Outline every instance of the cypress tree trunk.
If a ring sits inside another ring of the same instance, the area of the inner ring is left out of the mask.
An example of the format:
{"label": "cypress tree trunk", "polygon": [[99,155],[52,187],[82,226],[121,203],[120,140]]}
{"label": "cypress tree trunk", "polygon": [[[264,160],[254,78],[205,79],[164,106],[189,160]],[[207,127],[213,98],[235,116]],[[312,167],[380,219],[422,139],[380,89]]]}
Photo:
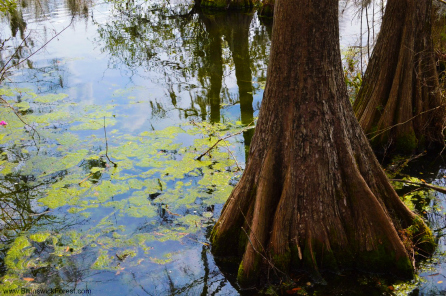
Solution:
{"label": "cypress tree trunk", "polygon": [[404,205],[390,185],[353,113],[343,78],[339,44],[338,0],[276,0],[272,45],[266,87],[258,122],[250,148],[249,158],[244,174],[225,205],[211,235],[212,251],[218,261],[235,262],[238,266],[238,281],[243,286],[258,284],[272,264],[286,274],[293,268],[307,270],[316,275],[326,269],[334,271],[350,268],[365,269],[369,271],[391,272],[407,278],[413,275],[413,265],[399,233],[412,231],[425,235],[433,247],[429,231],[421,220]]}
{"label": "cypress tree trunk", "polygon": [[381,30],[364,78],[363,83],[353,107],[359,123],[372,140],[372,145],[379,150],[391,147],[397,152],[406,153],[411,153],[417,148],[421,149],[432,143],[444,144],[443,131],[445,120],[445,109],[441,107],[444,103],[440,96],[438,77],[435,64],[431,30],[432,0],[388,0]]}

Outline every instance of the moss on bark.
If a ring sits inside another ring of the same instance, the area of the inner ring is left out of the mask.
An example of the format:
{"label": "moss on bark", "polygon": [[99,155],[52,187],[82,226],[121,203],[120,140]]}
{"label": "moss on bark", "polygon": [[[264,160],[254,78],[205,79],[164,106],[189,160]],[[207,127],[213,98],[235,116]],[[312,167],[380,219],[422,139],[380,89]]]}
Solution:
{"label": "moss on bark", "polygon": [[257,279],[259,278],[260,270],[261,272],[260,265],[261,260],[260,256],[256,256],[256,257],[252,266],[251,265],[248,272],[244,269],[243,263],[243,259],[240,263],[237,274],[237,280],[241,287],[248,287],[253,286],[257,284]]}
{"label": "moss on bark", "polygon": [[399,152],[403,154],[409,154],[413,153],[418,146],[418,142],[419,142],[414,132],[412,131],[410,132],[405,134],[399,135],[396,139],[395,149]]}

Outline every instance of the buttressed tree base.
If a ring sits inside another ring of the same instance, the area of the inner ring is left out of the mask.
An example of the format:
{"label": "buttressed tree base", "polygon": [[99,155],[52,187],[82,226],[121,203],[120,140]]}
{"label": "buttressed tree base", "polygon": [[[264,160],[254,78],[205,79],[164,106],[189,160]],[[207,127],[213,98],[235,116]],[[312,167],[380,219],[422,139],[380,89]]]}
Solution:
{"label": "buttressed tree base", "polygon": [[277,0],[274,13],[274,27],[266,87],[258,122],[250,148],[249,157],[243,176],[226,203],[211,235],[212,251],[217,260],[235,263],[238,267],[238,281],[242,286],[259,285],[266,275],[278,270],[286,274],[294,269],[307,271],[318,276],[323,270],[338,271],[346,269],[358,269],[373,272],[391,273],[407,278],[413,276],[414,268],[403,237],[424,236],[422,248],[428,253],[433,251],[434,245],[431,233],[422,220],[407,208],[394,191],[374,155],[368,141],[354,115],[343,78],[339,44],[338,0]]}
{"label": "buttressed tree base", "polygon": [[436,67],[432,36],[432,0],[388,0],[386,9],[378,39],[364,77],[363,83],[353,106],[356,115],[360,124],[371,140],[373,147],[378,151],[392,150],[398,153],[412,153],[416,149],[424,149],[432,144],[444,146],[444,139],[443,132],[445,124],[446,114],[445,103],[440,94],[439,81]]}

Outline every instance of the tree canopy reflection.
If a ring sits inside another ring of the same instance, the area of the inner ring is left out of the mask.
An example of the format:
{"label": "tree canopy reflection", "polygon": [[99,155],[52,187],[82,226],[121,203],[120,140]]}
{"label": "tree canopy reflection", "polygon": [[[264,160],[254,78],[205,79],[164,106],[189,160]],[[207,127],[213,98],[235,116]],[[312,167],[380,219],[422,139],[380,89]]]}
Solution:
{"label": "tree canopy reflection", "polygon": [[[152,112],[158,115],[166,113],[159,109],[178,109],[184,118],[188,117],[220,123],[222,108],[240,104],[242,124],[249,124],[254,120],[253,95],[261,90],[266,76],[266,70],[269,48],[269,34],[270,26],[261,25],[253,12],[244,13],[238,12],[219,12],[203,10],[195,4],[164,7],[161,3],[148,6],[128,2],[123,10],[117,3],[117,13],[111,20],[104,24],[97,23],[102,51],[111,55],[109,68],[124,67],[134,75],[138,75],[154,82],[164,88],[169,104],[164,104],[152,102]],[[237,85],[236,93],[228,84],[227,77],[235,73]],[[178,101],[190,100],[189,107],[180,107]],[[249,136],[247,131],[245,142],[249,145]],[[155,71],[159,76],[153,75]]]}

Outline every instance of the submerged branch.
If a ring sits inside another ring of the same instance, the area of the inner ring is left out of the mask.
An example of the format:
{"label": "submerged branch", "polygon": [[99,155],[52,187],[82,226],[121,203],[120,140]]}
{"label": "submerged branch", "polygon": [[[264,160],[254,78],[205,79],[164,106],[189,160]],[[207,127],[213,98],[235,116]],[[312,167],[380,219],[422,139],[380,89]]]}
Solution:
{"label": "submerged branch", "polygon": [[[74,20],[74,18],[73,16],[69,24],[59,32],[56,34],[45,43],[39,48],[28,56],[20,61],[16,64],[10,66],[6,68],[11,59],[4,65],[0,72],[1,74],[0,78],[0,82],[2,82],[8,70],[15,66],[17,66],[28,60],[34,55],[44,48],[46,45],[56,38],[67,29],[71,26]],[[21,42],[23,43],[29,35]]]}
{"label": "submerged branch", "polygon": [[[15,51],[10,57],[8,60],[0,70],[1,75],[2,74],[0,78],[0,82],[2,82],[7,71],[5,69],[13,58],[15,57],[18,52],[21,48],[21,47],[29,37],[31,33],[29,33],[22,41],[19,46],[18,45]],[[2,47],[3,49],[3,44]]]}
{"label": "submerged branch", "polygon": [[84,182],[88,180],[93,174],[91,173],[89,174],[87,174],[89,175],[77,184],[80,185]]}
{"label": "submerged branch", "polygon": [[435,190],[441,193],[446,194],[446,188],[442,187],[435,186],[424,183],[410,181],[399,179],[389,179],[389,181],[398,182],[404,183],[411,184]]}
{"label": "submerged branch", "polygon": [[239,171],[241,171],[242,170],[236,158],[230,149],[226,141],[223,141],[224,145],[225,143],[226,148],[228,151],[228,152],[232,157],[236,164],[238,172]]}

